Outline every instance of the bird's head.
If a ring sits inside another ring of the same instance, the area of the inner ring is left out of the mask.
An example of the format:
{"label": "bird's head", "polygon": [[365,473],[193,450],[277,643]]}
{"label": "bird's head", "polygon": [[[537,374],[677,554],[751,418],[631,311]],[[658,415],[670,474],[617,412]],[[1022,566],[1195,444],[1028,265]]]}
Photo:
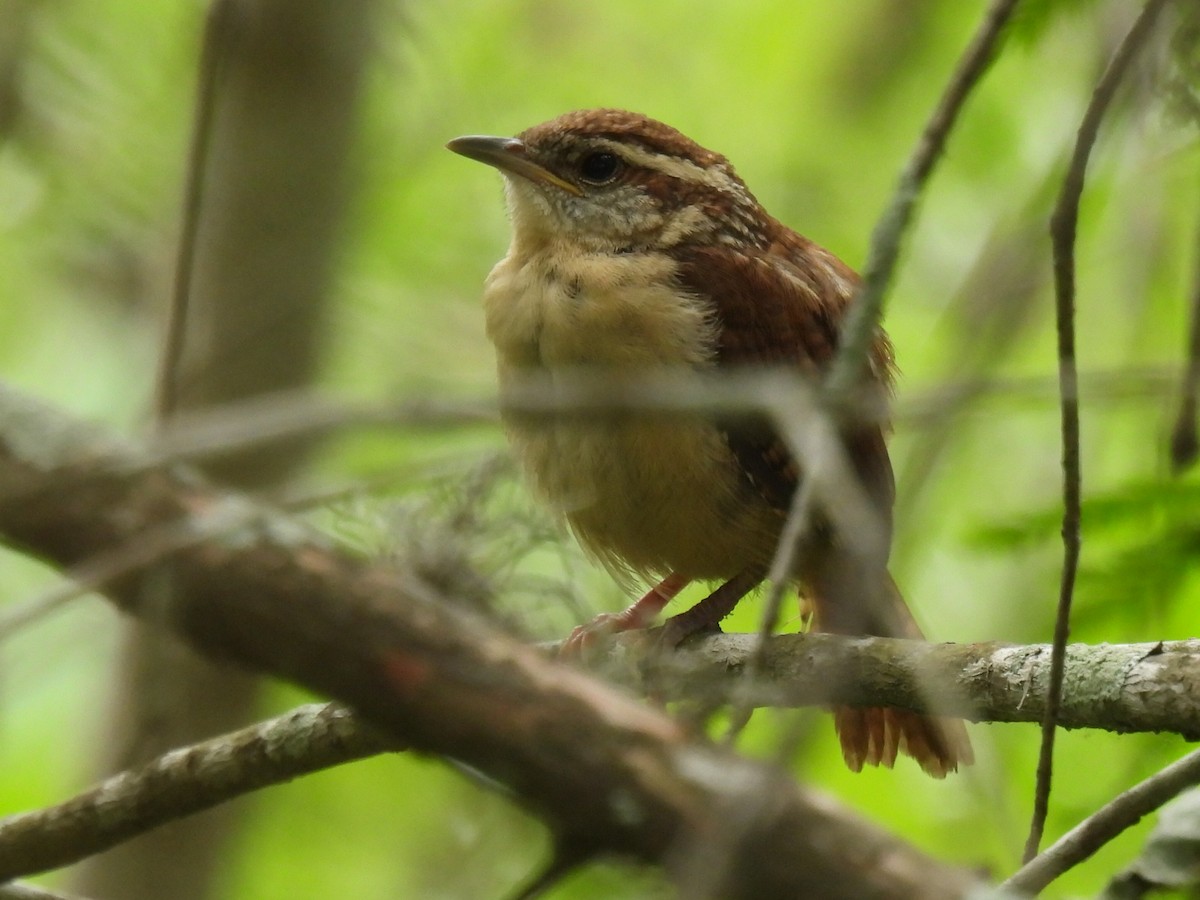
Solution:
{"label": "bird's head", "polygon": [[526,130],[511,138],[475,136],[458,137],[447,144],[452,151],[498,168],[505,176],[515,242],[539,243],[569,241],[591,252],[612,253],[667,251],[684,243],[739,242],[762,246],[770,241],[762,226],[769,219],[724,157],[704,148],[675,129],[648,117],[622,110],[598,109],[572,112]]}

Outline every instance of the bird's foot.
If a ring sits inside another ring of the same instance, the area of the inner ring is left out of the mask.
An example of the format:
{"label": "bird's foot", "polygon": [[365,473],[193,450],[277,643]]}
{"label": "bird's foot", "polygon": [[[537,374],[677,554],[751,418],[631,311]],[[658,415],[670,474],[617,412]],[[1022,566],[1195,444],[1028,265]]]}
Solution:
{"label": "bird's foot", "polygon": [[602,613],[589,622],[574,628],[559,649],[559,657],[579,658],[609,636],[621,632],[644,629],[654,622],[661,611],[689,582],[689,578],[678,573],[672,573],[638,600],[623,611],[616,613]]}

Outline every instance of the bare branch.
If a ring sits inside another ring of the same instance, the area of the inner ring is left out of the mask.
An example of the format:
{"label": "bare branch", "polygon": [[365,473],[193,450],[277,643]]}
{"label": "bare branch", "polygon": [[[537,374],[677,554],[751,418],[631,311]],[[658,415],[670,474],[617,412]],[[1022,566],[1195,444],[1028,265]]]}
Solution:
{"label": "bare branch", "polygon": [[[741,690],[738,676],[754,659],[755,634],[720,634],[695,637],[670,655],[647,655],[653,636],[623,635],[600,665],[606,674],[624,684],[671,699],[702,699],[715,704],[735,697],[754,707],[847,706],[892,706],[986,722],[1039,722],[1044,713],[1051,654],[1050,644],[1015,645],[998,642],[954,644],[871,637],[853,638],[819,633],[776,635],[766,642],[758,678]],[[1200,640],[1134,644],[1070,645],[1068,652],[1059,724],[1069,728],[1094,728],[1117,732],[1166,732],[1192,739],[1200,738],[1200,700],[1178,685],[1200,683]]]}
{"label": "bare branch", "polygon": [[851,394],[859,383],[882,312],[883,303],[899,255],[901,243],[921,192],[942,152],[962,106],[988,67],[1007,23],[1017,4],[1017,0],[993,0],[978,30],[963,54],[954,73],[902,173],[890,203],[873,231],[870,250],[863,274],[863,282],[842,323],[840,348],[827,383],[830,394],[836,399]]}
{"label": "bare branch", "polygon": [[726,743],[731,743],[748,723],[754,706],[751,695],[755,686],[759,684],[765,667],[768,640],[776,629],[783,601],[797,557],[804,542],[808,540],[811,532],[813,490],[815,479],[811,472],[802,481],[792,500],[767,577],[768,589],[761,616],[756,647],[744,668],[743,687],[732,699],[729,727],[725,739]]}
{"label": "bare branch", "polygon": [[[387,405],[371,405],[302,390],[276,392],[179,415],[159,434],[149,438],[148,464],[199,460],[289,439],[310,439],[363,428],[466,428],[498,423],[498,401],[494,395],[435,400],[426,396],[403,398]],[[739,372],[717,378],[670,379],[671,396],[659,396],[664,380],[653,375],[629,379],[606,403],[600,402],[595,384],[579,390],[532,377],[526,391],[509,405],[536,414],[576,414],[591,416],[622,411],[650,411],[672,414],[751,412],[759,407],[780,373],[767,368],[759,372]],[[894,420],[922,425],[939,416],[947,403],[967,395],[980,401],[1058,402],[1054,383],[1041,377],[1000,379],[981,378],[947,385],[922,394],[912,395],[895,407]],[[1079,376],[1079,398],[1098,403],[1132,402],[1166,395],[1178,382],[1174,370],[1142,368],[1093,372]]]}
{"label": "bare branch", "polygon": [[[733,862],[717,890],[725,897],[795,896],[855,900],[962,897],[978,877],[942,864],[863,822],[848,832],[844,820],[777,770],[694,741],[678,723],[587,676],[548,659],[439,597],[429,585],[409,573],[351,558],[294,521],[267,512],[233,535],[179,551],[165,562],[175,587],[168,609],[147,609],[133,578],[109,586],[110,599],[130,615],[147,616],[203,652],[292,680],[352,705],[385,734],[419,751],[459,760],[483,772],[544,820],[567,855],[580,860],[613,853],[664,866],[677,881],[686,877],[679,865],[719,837]],[[8,390],[0,389],[0,537],[65,568],[171,521],[198,521],[249,501],[214,489],[180,467],[148,468],[138,452]],[[739,828],[727,828],[731,810],[739,810]]]}
{"label": "bare branch", "polygon": [[1054,741],[1074,586],[1079,562],[1081,542],[1081,482],[1078,391],[1075,346],[1075,266],[1074,251],[1079,207],[1088,161],[1105,114],[1128,69],[1151,31],[1167,0],[1150,0],[1118,47],[1100,79],[1080,125],[1070,163],[1051,221],[1055,284],[1061,414],[1063,486],[1063,526],[1064,557],[1053,642],[1054,648],[1039,758],[1033,812],[1023,857],[1027,862],[1037,854],[1047,815],[1052,779]]}
{"label": "bare branch", "polygon": [[[651,688],[666,699],[723,701],[734,695],[751,706],[888,705],[967,716],[979,721],[1037,722],[1042,714],[1050,647],[996,644],[950,645],[882,638],[856,639],[824,634],[775,636],[764,644],[758,680],[739,677],[757,654],[757,635],[723,634],[694,639],[673,655],[648,659],[638,651],[646,642],[627,635],[603,663],[626,683],[645,691]],[[399,748],[343,706],[314,704],[233,734],[170,753],[142,767],[121,774],[64,803],[0,820],[0,879],[65,865],[154,827],[258,789],[334,765]],[[1192,737],[1200,733],[1200,704],[1177,689],[1179,684],[1200,682],[1200,639],[1162,644],[1071,646],[1062,725],[1124,731],[1174,731]],[[1088,845],[1074,841],[1053,858],[1077,862],[1081,846],[1095,847],[1107,831],[1088,825]]]}
{"label": "bare branch", "polygon": [[1200,452],[1200,441],[1197,434],[1197,416],[1200,405],[1200,223],[1198,223],[1196,234],[1196,254],[1194,279],[1190,307],[1190,321],[1188,345],[1186,352],[1186,368],[1181,388],[1180,406],[1172,433],[1171,444],[1171,465],[1176,474],[1183,472],[1195,461]]}
{"label": "bare branch", "polygon": [[69,580],[47,590],[0,617],[0,642],[7,640],[18,631],[66,604],[89,593],[102,590],[117,579],[144,571],[155,563],[188,546],[196,546],[221,535],[235,531],[249,524],[260,512],[254,507],[248,506],[240,510],[230,509],[228,519],[206,521],[203,528],[195,527],[196,523],[170,523],[157,530],[139,536],[139,540],[117,546],[89,558],[65,573]]}
{"label": "bare branch", "polygon": [[212,807],[236,796],[340,763],[399,748],[336,704],[313,704],[249,728],[161,756],[140,768],[118,774],[64,804],[0,819],[0,880],[59,867],[102,851],[158,825]]}
{"label": "bare branch", "polygon": [[1142,818],[1165,804],[1185,789],[1200,782],[1200,751],[1194,751],[1119,796],[1082,822],[1004,882],[1001,887],[1036,895],[1055,879],[1090,856],[1126,829],[1137,823]]}
{"label": "bare branch", "polygon": [[50,891],[34,885],[18,882],[12,882],[0,885],[0,900],[87,900],[76,894],[67,895]]}
{"label": "bare branch", "polygon": [[179,371],[189,318],[188,314],[200,223],[204,181],[207,174],[217,88],[224,66],[223,51],[229,43],[234,5],[230,0],[215,0],[209,8],[205,29],[200,63],[193,131],[191,137],[180,234],[175,264],[170,307],[168,311],[157,383],[156,418],[160,425],[174,413],[177,405]]}

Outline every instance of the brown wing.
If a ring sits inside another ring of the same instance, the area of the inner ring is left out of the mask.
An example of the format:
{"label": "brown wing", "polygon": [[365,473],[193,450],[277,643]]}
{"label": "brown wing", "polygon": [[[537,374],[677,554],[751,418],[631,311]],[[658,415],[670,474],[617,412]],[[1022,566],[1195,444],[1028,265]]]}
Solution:
{"label": "brown wing", "polygon": [[[856,275],[836,257],[802,237],[781,227],[779,237],[768,249],[734,253],[729,246],[696,248],[684,259],[679,275],[684,286],[697,294],[711,298],[720,325],[717,355],[720,366],[793,365],[816,379],[827,370],[837,351],[840,321],[858,280]],[[786,510],[800,474],[782,440],[773,431],[738,429],[726,431],[729,444],[750,480],[774,506]],[[894,497],[894,480],[881,426],[872,423],[844,434],[845,445],[859,478],[888,521]],[[891,347],[881,332],[872,353],[876,389],[886,390],[891,374]]]}
{"label": "brown wing", "polygon": [[[711,298],[721,328],[717,353],[719,365],[791,364],[815,378],[823,377],[837,352],[840,322],[858,277],[824,249],[783,228],[767,250],[732,254],[729,248],[697,248],[681,270],[681,281],[693,292]],[[820,552],[810,555],[799,575],[815,615],[814,628],[841,633],[921,637],[921,633],[890,577],[878,584],[879,569],[867,564],[834,535],[828,534]],[[857,772],[864,764],[891,765],[900,751],[914,757],[925,771],[939,778],[974,760],[971,745],[962,722],[893,709],[840,707],[833,711],[846,763]],[[776,508],[786,509],[802,474],[781,440],[772,430],[726,429],[726,438],[748,479]],[[843,432],[844,445],[858,476],[890,531],[894,481],[881,424],[864,424]],[[874,346],[869,389],[888,390],[892,361],[888,341],[881,332]]]}

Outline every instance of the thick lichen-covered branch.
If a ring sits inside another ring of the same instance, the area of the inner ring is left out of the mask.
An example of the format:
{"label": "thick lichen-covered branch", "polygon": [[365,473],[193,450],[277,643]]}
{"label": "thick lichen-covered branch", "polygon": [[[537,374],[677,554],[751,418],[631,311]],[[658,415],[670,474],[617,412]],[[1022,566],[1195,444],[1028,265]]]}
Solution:
{"label": "thick lichen-covered branch", "polygon": [[[837,704],[865,706],[886,705],[958,716],[981,722],[1039,722],[1044,710],[1051,652],[1049,644],[1015,645],[1006,643],[940,644],[885,638],[852,638],[823,634],[777,635],[768,641],[765,662],[753,686],[738,683],[754,649],[754,635],[720,634],[697,638],[671,656],[645,657],[635,636],[625,639],[606,660],[611,675],[623,682],[676,699],[703,697],[719,700],[739,690],[757,706],[780,707]],[[1200,685],[1200,639],[1136,644],[1071,645],[1068,649],[1060,725],[1069,728],[1094,728],[1117,732],[1173,732],[1192,740],[1200,738],[1200,697],[1191,686]]]}

